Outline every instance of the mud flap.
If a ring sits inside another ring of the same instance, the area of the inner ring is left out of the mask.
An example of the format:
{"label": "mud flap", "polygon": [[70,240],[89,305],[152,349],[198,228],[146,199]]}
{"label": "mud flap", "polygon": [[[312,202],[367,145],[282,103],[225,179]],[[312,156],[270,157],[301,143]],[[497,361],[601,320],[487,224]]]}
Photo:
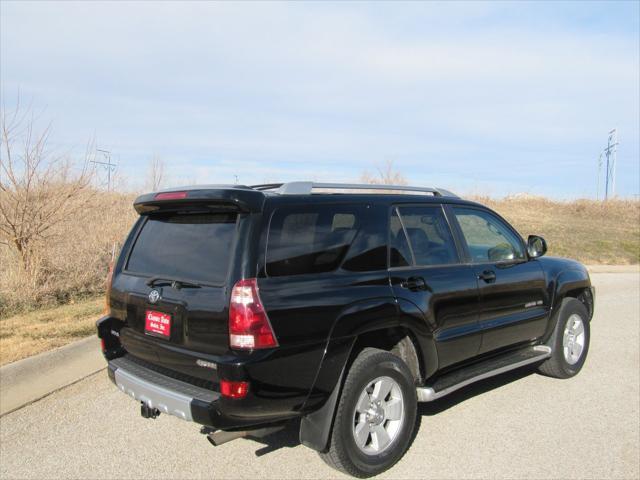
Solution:
{"label": "mud flap", "polygon": [[303,417],[301,421],[299,435],[300,443],[310,448],[320,452],[327,451],[338,399],[342,384],[344,372],[344,367],[338,381],[324,405],[319,409]]}

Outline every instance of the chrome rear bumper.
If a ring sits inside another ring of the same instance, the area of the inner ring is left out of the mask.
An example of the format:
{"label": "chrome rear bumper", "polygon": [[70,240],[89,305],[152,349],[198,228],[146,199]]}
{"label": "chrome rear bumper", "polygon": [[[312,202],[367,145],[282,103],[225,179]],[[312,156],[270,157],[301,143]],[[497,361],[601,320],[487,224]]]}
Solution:
{"label": "chrome rear bumper", "polygon": [[120,357],[109,362],[110,375],[119,389],[136,400],[143,403],[151,409],[157,409],[162,413],[169,414],[188,421],[194,421],[192,410],[194,402],[209,404],[217,400],[220,396],[218,392],[207,390],[161,374],[138,365],[125,357]]}

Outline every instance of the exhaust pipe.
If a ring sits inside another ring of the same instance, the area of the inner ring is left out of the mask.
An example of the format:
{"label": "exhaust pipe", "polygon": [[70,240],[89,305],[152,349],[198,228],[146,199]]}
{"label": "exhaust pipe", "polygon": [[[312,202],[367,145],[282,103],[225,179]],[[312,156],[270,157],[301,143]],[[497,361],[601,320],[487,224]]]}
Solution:
{"label": "exhaust pipe", "polygon": [[215,431],[207,435],[207,438],[212,445],[218,446],[236,439],[246,437],[249,433],[246,431],[236,431],[232,432],[222,431]]}
{"label": "exhaust pipe", "polygon": [[251,437],[260,438],[283,429],[285,426],[276,426],[272,427],[268,427],[254,430],[244,431],[224,431],[220,430],[207,432],[207,438],[210,443],[215,446],[218,446],[239,438]]}

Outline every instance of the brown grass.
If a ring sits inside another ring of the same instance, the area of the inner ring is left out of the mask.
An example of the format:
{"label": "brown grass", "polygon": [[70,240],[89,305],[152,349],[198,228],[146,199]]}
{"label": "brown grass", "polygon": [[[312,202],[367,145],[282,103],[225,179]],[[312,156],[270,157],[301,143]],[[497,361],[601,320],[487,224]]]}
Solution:
{"label": "brown grass", "polygon": [[[82,210],[55,227],[48,239],[37,246],[34,263],[34,274],[25,274],[17,254],[5,245],[0,245],[0,318],[26,311],[80,301],[101,294],[104,289],[104,282],[114,243],[119,247],[137,216],[132,206],[134,195],[92,190],[86,193],[90,197],[77,200],[87,203]],[[496,210],[511,222],[523,236],[538,234],[546,238],[549,246],[549,254],[574,258],[588,264],[636,264],[640,262],[640,201],[615,200],[604,203],[590,200],[554,201],[545,198],[528,196],[516,196],[497,200],[484,197],[473,198]]]}
{"label": "brown grass", "polygon": [[0,320],[0,366],[45,351],[55,348],[85,337],[95,333],[95,322],[104,308],[104,298],[99,297],[52,308],[38,310],[9,317]]}
{"label": "brown grass", "polygon": [[548,243],[548,255],[552,255],[573,258],[587,264],[636,264],[640,262],[640,202],[631,200],[614,200],[602,202],[592,200],[554,201],[542,197],[524,196],[516,196],[498,200],[480,197],[475,200],[492,208],[510,221],[525,238],[530,234],[542,235]]}
{"label": "brown grass", "polygon": [[[94,323],[102,310],[104,283],[113,245],[120,246],[136,217],[132,207],[133,195],[92,191],[87,206],[78,214],[58,225],[46,242],[38,246],[36,260],[36,276],[28,276],[21,270],[18,256],[6,246],[0,246],[0,365],[53,348],[94,333]],[[546,238],[549,246],[548,254],[573,258],[588,264],[638,264],[640,260],[640,201],[613,200],[606,203],[587,200],[563,202],[528,196],[516,196],[499,200],[481,197],[473,199],[494,209],[510,221],[522,235],[539,234]]]}
{"label": "brown grass", "polygon": [[92,190],[84,194],[89,198],[78,198],[73,201],[86,202],[82,209],[53,228],[48,237],[35,246],[30,271],[26,273],[16,252],[5,245],[0,245],[0,318],[6,315],[35,308],[47,307],[62,304],[96,295],[104,291],[104,284],[113,246],[119,247],[137,216],[131,205],[135,196]]}

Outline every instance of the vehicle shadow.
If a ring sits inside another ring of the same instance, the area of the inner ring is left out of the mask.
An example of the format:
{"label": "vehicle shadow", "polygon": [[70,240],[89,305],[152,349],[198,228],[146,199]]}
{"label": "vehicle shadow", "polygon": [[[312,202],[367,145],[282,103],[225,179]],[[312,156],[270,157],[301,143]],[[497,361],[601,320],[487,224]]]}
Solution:
{"label": "vehicle shadow", "polygon": [[[509,384],[535,373],[535,367],[523,367],[467,386],[441,399],[431,402],[418,404],[418,414],[423,417],[435,415],[445,411],[469,399]],[[246,438],[264,445],[255,451],[256,456],[262,456],[283,448],[293,448],[300,445],[299,436],[300,420],[292,420],[281,430],[260,438],[250,436]]]}
{"label": "vehicle shadow", "polygon": [[300,445],[299,434],[300,422],[299,418],[288,422],[283,429],[275,432],[263,437],[253,437],[250,435],[246,438],[260,443],[265,445],[255,451],[255,455],[258,457],[265,455],[282,448],[293,448]]}
{"label": "vehicle shadow", "polygon": [[535,373],[535,367],[528,366],[514,370],[471,384],[440,399],[430,402],[420,403],[418,407],[418,413],[423,416],[430,416],[438,414],[447,410],[471,398],[488,392],[492,390],[497,389]]}

